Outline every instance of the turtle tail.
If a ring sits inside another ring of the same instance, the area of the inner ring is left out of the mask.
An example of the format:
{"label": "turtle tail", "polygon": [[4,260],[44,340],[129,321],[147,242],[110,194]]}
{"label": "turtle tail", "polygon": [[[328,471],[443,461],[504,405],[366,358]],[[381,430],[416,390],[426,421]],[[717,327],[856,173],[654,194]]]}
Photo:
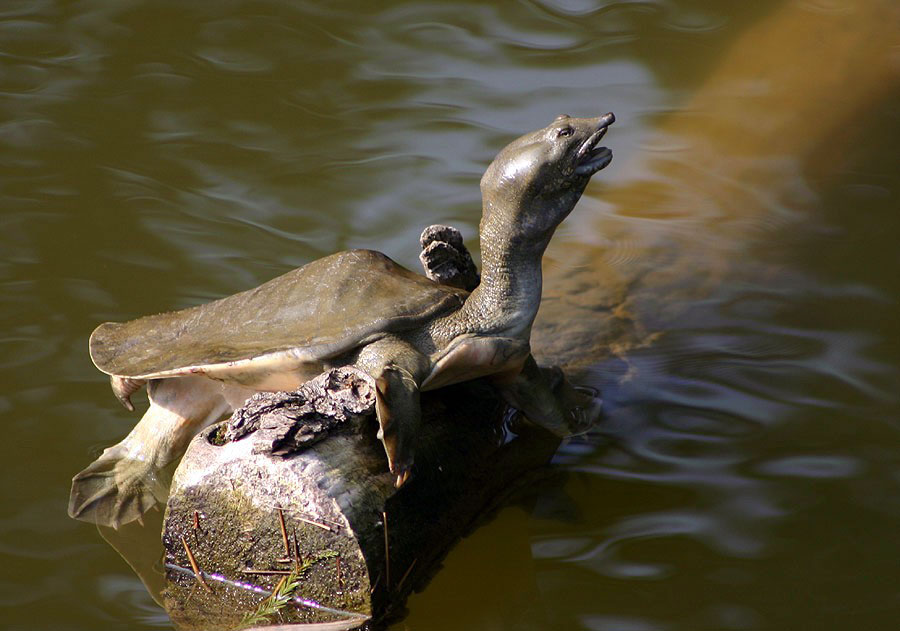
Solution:
{"label": "turtle tail", "polygon": [[161,479],[163,473],[146,460],[135,459],[125,440],[118,444],[105,450],[102,455],[89,466],[73,478],[68,510],[69,515],[74,518],[114,528],[142,518],[143,514],[153,507],[166,501],[168,485]]}
{"label": "turtle tail", "polygon": [[131,395],[142,387],[147,384],[147,380],[136,379],[112,375],[110,378],[110,384],[114,394],[123,406],[129,411],[133,412],[135,408],[130,399]]}

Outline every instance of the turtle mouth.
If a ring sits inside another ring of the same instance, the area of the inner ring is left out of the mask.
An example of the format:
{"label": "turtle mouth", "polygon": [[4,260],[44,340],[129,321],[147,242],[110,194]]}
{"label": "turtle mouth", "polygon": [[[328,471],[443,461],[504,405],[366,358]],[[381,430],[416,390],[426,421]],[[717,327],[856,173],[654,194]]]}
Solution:
{"label": "turtle mouth", "polygon": [[601,127],[585,140],[576,152],[575,161],[575,175],[589,177],[606,167],[612,161],[612,153],[610,149],[604,146],[598,146],[599,142],[607,132],[610,125],[616,120],[612,112],[601,117]]}

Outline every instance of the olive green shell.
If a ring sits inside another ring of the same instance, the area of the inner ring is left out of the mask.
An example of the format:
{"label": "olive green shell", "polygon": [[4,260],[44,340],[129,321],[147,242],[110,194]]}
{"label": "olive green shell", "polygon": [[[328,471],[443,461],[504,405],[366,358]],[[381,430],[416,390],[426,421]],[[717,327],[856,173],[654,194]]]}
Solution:
{"label": "olive green shell", "polygon": [[337,356],[388,333],[415,329],[434,318],[458,310],[467,295],[466,291],[438,284],[399,265],[383,254],[368,250],[355,250],[335,254],[312,262],[250,290],[206,304],[178,311],[143,317],[129,322],[101,324],[90,338],[91,358],[99,369],[110,375],[147,378],[162,373],[172,375],[188,369],[256,358],[286,351],[302,359],[324,359]]}

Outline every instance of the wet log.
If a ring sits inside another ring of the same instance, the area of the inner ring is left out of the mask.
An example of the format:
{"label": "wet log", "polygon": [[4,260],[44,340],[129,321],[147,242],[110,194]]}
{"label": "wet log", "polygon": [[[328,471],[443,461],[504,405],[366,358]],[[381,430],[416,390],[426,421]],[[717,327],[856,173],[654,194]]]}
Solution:
{"label": "wet log", "polygon": [[[474,382],[423,395],[424,427],[418,438],[414,476],[399,490],[393,486],[374,418],[374,386],[368,376],[351,368],[331,370],[292,393],[259,393],[227,421],[209,428],[194,439],[173,479],[163,533],[167,586],[161,598],[178,628],[238,628],[241,624],[334,623],[330,628],[354,628],[369,620],[378,623],[400,612],[409,592],[427,582],[453,544],[512,494],[548,474],[545,466],[559,445],[558,439],[511,416],[488,385]],[[300,579],[277,611],[269,595],[285,577]]]}

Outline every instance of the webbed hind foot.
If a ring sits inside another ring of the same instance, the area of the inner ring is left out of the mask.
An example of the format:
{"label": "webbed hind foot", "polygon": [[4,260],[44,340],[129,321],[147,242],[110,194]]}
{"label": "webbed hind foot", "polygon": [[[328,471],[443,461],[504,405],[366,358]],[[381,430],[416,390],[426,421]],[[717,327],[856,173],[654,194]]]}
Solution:
{"label": "webbed hind foot", "polygon": [[70,517],[117,529],[121,525],[143,518],[143,514],[158,504],[163,504],[167,497],[167,485],[160,479],[161,473],[149,462],[123,456],[121,444],[108,449],[88,467],[73,478],[68,510]]}
{"label": "webbed hind foot", "polygon": [[73,478],[68,514],[74,518],[116,528],[131,521],[138,520],[149,508],[166,501],[169,481],[166,468],[180,459],[194,435],[233,408],[224,398],[221,384],[200,376],[188,376],[171,379],[152,380],[148,389],[150,407],[125,439],[108,449],[86,469]]}

